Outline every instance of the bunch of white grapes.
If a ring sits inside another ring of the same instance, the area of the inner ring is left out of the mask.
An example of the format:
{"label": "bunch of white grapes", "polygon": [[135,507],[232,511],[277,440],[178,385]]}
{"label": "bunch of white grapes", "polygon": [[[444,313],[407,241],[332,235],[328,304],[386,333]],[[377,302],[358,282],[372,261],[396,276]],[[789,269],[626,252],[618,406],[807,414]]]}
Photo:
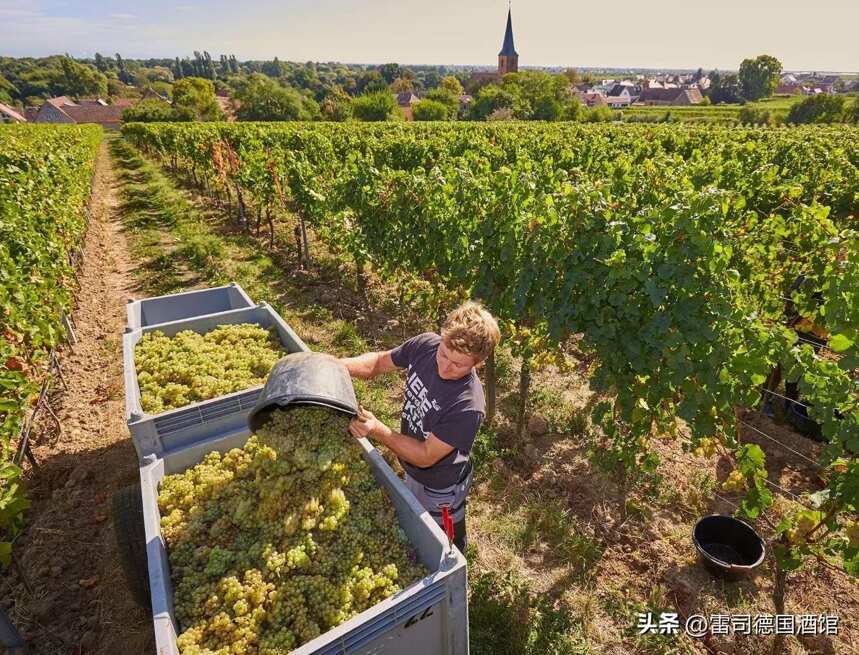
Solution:
{"label": "bunch of white grapes", "polygon": [[375,480],[357,444],[346,432],[348,418],[321,407],[300,407],[272,413],[269,421],[246,444],[223,455],[212,451],[198,466],[163,479],[159,494],[162,533],[167,543],[174,590],[174,606],[181,633],[177,642],[182,655],[284,655],[426,575],[398,523],[393,505]]}
{"label": "bunch of white grapes", "polygon": [[221,325],[204,335],[189,330],[180,332],[171,338],[158,331],[145,334],[135,347],[135,364],[138,375],[142,409],[151,415],[245,389],[263,383],[273,365],[286,354],[275,333],[255,324]]}

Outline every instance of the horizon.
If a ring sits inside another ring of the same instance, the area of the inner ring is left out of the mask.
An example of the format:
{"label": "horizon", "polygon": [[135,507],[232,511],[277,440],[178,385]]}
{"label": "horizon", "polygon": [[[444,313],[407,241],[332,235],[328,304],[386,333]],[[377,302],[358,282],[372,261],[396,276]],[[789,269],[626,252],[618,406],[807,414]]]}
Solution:
{"label": "horizon", "polygon": [[[107,0],[96,7],[84,2],[56,0],[0,0],[0,57],[44,57],[67,52],[77,58],[92,58],[96,52],[112,56],[116,51],[130,59],[164,59],[189,56],[194,50],[236,55],[240,61],[279,59],[292,62],[337,63],[370,66],[391,62],[414,66],[495,67],[507,14],[507,3],[502,0],[475,0],[466,6],[443,0],[430,5],[409,0],[394,4],[385,0],[294,0],[283,3],[253,0],[239,8],[223,0],[213,0],[204,7],[193,2],[175,5],[159,0],[143,6],[128,0]],[[676,0],[656,0],[645,8],[635,4],[573,8],[559,0],[540,0],[512,5],[514,35],[521,68],[673,71],[678,70],[736,70],[743,59],[767,53],[782,61],[785,71],[847,73],[859,72],[859,42],[850,34],[851,26],[859,23],[859,3],[845,7],[837,0],[819,0],[815,23],[826,28],[808,31],[802,5],[795,1],[760,0],[752,10],[738,0],[727,0],[717,13]],[[667,33],[673,38],[652,38]]]}

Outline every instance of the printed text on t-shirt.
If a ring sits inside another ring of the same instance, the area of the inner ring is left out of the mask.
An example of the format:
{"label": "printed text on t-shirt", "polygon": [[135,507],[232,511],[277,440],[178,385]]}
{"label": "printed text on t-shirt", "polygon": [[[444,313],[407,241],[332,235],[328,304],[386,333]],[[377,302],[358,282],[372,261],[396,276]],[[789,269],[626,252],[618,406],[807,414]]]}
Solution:
{"label": "printed text on t-shirt", "polygon": [[440,410],[440,406],[435,399],[428,398],[428,390],[423,382],[416,372],[412,372],[407,379],[405,398],[402,412],[402,416],[408,425],[410,432],[415,435],[422,435],[425,439],[429,433],[423,427],[423,420],[430,409]]}

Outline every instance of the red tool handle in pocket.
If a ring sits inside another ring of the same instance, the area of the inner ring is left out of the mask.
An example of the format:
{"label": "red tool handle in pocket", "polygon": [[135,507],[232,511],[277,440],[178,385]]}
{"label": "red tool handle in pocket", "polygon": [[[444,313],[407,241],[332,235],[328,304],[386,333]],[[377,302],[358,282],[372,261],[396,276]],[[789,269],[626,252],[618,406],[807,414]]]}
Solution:
{"label": "red tool handle in pocket", "polygon": [[454,526],[453,521],[450,514],[448,505],[443,505],[441,509],[442,509],[442,516],[444,529],[446,533],[450,543],[452,543],[454,539]]}

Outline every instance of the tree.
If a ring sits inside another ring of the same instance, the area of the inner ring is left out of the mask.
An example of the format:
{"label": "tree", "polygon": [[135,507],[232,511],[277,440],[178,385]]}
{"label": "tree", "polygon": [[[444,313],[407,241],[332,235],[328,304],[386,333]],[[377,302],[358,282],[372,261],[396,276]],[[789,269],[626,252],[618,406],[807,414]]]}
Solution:
{"label": "tree", "polygon": [[[136,105],[125,110],[122,115],[123,122],[161,122],[179,120],[183,120],[182,115],[174,111],[170,104],[159,100],[151,99],[153,100],[144,100]],[[187,114],[185,114],[183,119],[187,119]]]}
{"label": "tree", "polygon": [[340,88],[336,87],[325,96],[320,106],[321,114],[323,120],[340,122],[348,120],[352,115],[352,101],[349,95]]}
{"label": "tree", "polygon": [[183,67],[177,55],[175,59],[174,68],[174,79],[178,80],[184,77]]}
{"label": "tree", "polygon": [[580,121],[584,118],[585,112],[585,108],[577,97],[573,96],[567,104],[564,110],[563,120],[572,121]]}
{"label": "tree", "polygon": [[848,121],[854,123],[859,124],[859,97],[857,97],[852,104],[850,108],[846,110],[845,116]]}
{"label": "tree", "polygon": [[811,123],[825,123],[840,122],[846,118],[845,111],[846,99],[842,96],[823,94],[807,97],[807,98],[791,106],[787,119],[788,123],[796,124]]}
{"label": "tree", "polygon": [[392,118],[396,109],[396,103],[393,95],[389,90],[385,89],[386,90],[367,93],[353,101],[352,108],[354,117],[361,121],[384,121]]}
{"label": "tree", "polygon": [[562,74],[566,77],[572,87],[582,83],[582,78],[578,71],[574,68],[569,68],[564,70]]}
{"label": "tree", "polygon": [[107,78],[94,67],[74,61],[70,56],[66,55],[61,62],[66,94],[77,98],[88,96],[107,96]]}
{"label": "tree", "polygon": [[102,73],[106,73],[113,68],[111,58],[106,58],[102,55],[96,51],[94,58],[94,62],[96,67],[98,71]]}
{"label": "tree", "polygon": [[357,91],[362,94],[388,90],[388,86],[380,72],[375,70],[371,71],[367,71],[361,75],[357,83]]}
{"label": "tree", "polygon": [[449,119],[449,109],[445,104],[431,99],[424,99],[414,105],[413,110],[413,116],[416,121],[442,121]]}
{"label": "tree", "polygon": [[536,101],[533,113],[531,117],[533,120],[556,121],[561,119],[563,111],[561,103],[551,95],[546,94],[539,97]]}
{"label": "tree", "polygon": [[505,90],[494,84],[490,84],[480,89],[477,97],[470,107],[470,114],[473,119],[478,120],[487,120],[488,117],[499,109],[508,109],[512,110],[517,101],[516,97],[509,91]]}
{"label": "tree", "polygon": [[286,68],[284,64],[279,61],[278,57],[274,57],[273,61],[267,61],[262,64],[261,72],[273,78],[279,78],[286,73]]}
{"label": "tree", "polygon": [[456,95],[444,87],[440,86],[426,93],[425,99],[434,101],[443,104],[447,109],[448,112],[447,119],[457,119],[460,107],[460,95]]}
{"label": "tree", "polygon": [[400,65],[392,62],[387,64],[384,64],[379,67],[379,72],[384,80],[389,85],[396,79],[402,76]]}
{"label": "tree", "polygon": [[174,108],[187,110],[197,120],[206,121],[223,120],[225,115],[216,101],[213,83],[209,80],[196,77],[186,77],[176,82],[173,87],[173,100]]}
{"label": "tree", "polygon": [[397,93],[414,92],[414,85],[413,80],[405,77],[400,77],[393,81],[390,88],[393,93]]}
{"label": "tree", "polygon": [[779,77],[783,69],[781,62],[770,55],[761,55],[753,59],[746,59],[741,63],[738,76],[742,91],[742,95],[746,100],[754,101],[771,96],[778,84]]}
{"label": "tree", "polygon": [[118,72],[118,77],[120,81],[126,84],[131,84],[131,76],[127,70],[125,62],[119,53],[116,53],[115,56],[117,64]]}
{"label": "tree", "polygon": [[13,103],[13,97],[18,95],[18,91],[14,85],[10,82],[0,73],[0,101],[9,104]]}
{"label": "tree", "polygon": [[240,106],[236,113],[239,120],[278,121],[301,120],[312,120],[319,110],[312,99],[306,98],[296,90],[282,85],[263,74],[253,73],[236,97],[240,100]]}
{"label": "tree", "polygon": [[615,119],[614,112],[606,106],[602,105],[591,108],[585,115],[585,122],[609,122]]}
{"label": "tree", "polygon": [[463,87],[459,79],[454,76],[444,76],[439,83],[439,87],[447,91],[458,99],[459,97],[463,95],[464,91]]}
{"label": "tree", "polygon": [[738,119],[741,124],[748,125],[774,125],[774,120],[770,111],[766,109],[756,109],[751,106],[743,106],[739,113]]}
{"label": "tree", "polygon": [[731,103],[735,104],[744,102],[738,76],[734,74],[726,74],[722,76],[717,73],[717,82],[711,85],[709,92],[710,101],[715,104],[726,103]]}

